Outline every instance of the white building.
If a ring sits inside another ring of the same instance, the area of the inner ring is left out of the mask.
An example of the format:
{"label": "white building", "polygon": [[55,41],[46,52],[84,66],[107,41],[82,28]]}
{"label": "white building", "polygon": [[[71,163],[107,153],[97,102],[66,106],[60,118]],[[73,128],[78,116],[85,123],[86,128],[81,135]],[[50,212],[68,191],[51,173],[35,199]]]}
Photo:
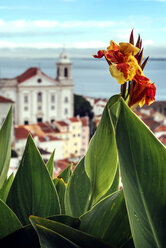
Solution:
{"label": "white building", "polygon": [[64,50],[61,54],[57,63],[57,75],[56,79],[51,78],[45,74],[38,68],[34,67],[27,70],[22,74],[14,78],[10,79],[4,78],[0,79],[0,95],[4,97],[8,98],[14,101],[14,105],[13,109],[14,115],[13,117],[15,124],[19,125],[24,124],[28,124],[40,122],[51,122],[55,120],[59,120],[68,118],[73,116],[73,90],[72,69],[72,65],[70,60],[68,56]]}

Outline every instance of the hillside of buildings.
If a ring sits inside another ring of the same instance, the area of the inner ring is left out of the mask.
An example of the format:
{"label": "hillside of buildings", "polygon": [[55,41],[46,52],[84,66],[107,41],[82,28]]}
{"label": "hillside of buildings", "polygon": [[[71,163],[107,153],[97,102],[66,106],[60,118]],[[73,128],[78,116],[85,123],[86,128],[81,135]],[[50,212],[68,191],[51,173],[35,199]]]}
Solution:
{"label": "hillside of buildings", "polygon": [[[100,121],[107,99],[88,97],[74,94],[74,81],[72,75],[72,63],[65,49],[60,55],[57,64],[57,73],[56,78],[52,78],[41,71],[40,68],[32,67],[28,69],[21,74],[14,78],[0,78],[0,125],[2,124],[11,106],[13,110],[12,150],[12,156],[10,168],[10,174],[12,171],[16,172],[25,147],[26,141],[29,134],[32,136],[44,160],[47,162],[51,154],[55,150],[54,164],[55,164],[54,174],[57,175],[72,162],[74,166],[85,154],[88,148],[89,141],[96,129]],[[150,129],[161,142],[166,146],[166,102],[155,102],[148,108],[137,109],[135,112]]]}

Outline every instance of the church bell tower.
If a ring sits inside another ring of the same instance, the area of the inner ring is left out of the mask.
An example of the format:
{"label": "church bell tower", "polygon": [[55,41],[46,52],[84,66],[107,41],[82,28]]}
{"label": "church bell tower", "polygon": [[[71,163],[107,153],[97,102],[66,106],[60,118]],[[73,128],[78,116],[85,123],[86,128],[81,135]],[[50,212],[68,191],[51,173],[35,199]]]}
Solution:
{"label": "church bell tower", "polygon": [[59,58],[59,59],[57,63],[57,75],[56,79],[62,83],[63,84],[71,84],[72,82],[72,64],[67,53],[66,54],[65,48],[60,55]]}

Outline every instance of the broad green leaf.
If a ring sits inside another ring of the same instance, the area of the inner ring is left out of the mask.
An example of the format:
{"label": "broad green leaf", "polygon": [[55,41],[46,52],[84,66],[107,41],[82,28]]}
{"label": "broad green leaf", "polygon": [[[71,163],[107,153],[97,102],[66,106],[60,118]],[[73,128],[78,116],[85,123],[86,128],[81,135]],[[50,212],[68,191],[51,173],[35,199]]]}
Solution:
{"label": "broad green leaf", "polygon": [[15,214],[6,204],[6,203],[1,200],[0,201],[0,239],[1,239],[13,232],[21,228],[22,228],[22,226],[20,222]]}
{"label": "broad green leaf", "polygon": [[7,178],[3,184],[2,188],[0,190],[0,199],[4,201],[5,202],[7,198],[8,194],[14,179],[14,174],[13,173],[8,177],[10,178]]}
{"label": "broad green leaf", "polygon": [[32,225],[27,225],[16,231],[12,233],[6,237],[0,240],[0,247],[9,248],[40,248],[39,240],[37,235]]}
{"label": "broad green leaf", "polygon": [[53,221],[46,219],[34,216],[30,216],[30,220],[35,230],[40,226],[42,228],[44,227],[50,230],[51,230],[59,235],[64,238],[83,248],[96,248],[96,247],[100,248],[105,248],[112,247],[103,241],[93,236],[81,231],[68,226],[64,224],[60,223],[56,221]]}
{"label": "broad green leaf", "polygon": [[66,188],[66,185],[62,178],[56,178],[54,179],[53,180],[54,184],[58,194],[60,202],[61,208],[61,213],[64,214],[65,212],[64,200]]}
{"label": "broad green leaf", "polygon": [[98,203],[89,211],[80,217],[81,222],[80,225],[79,229],[83,231],[93,235],[111,244],[115,247],[120,247],[128,241],[131,237],[131,233],[128,218],[125,202],[124,198],[123,191],[121,190],[109,196],[102,200]]}
{"label": "broad green leaf", "polygon": [[65,197],[65,206],[66,214],[67,214],[74,217],[78,217],[88,210],[89,205],[90,201],[90,197],[91,191],[89,179],[85,171],[84,162],[84,158],[83,158],[76,167],[73,173],[67,186]]}
{"label": "broad green leaf", "polygon": [[56,216],[51,216],[46,219],[48,219],[59,222],[72,227],[78,229],[80,224],[80,219],[78,218],[74,218],[70,216],[66,215],[54,215]]}
{"label": "broad green leaf", "polygon": [[65,247],[74,248],[78,248],[81,246],[78,246],[68,239],[46,227],[36,224],[35,229],[38,235],[40,243],[40,247],[43,248],[60,248]]}
{"label": "broad green leaf", "polygon": [[102,118],[96,131],[90,142],[88,151],[85,157],[85,169],[87,174],[90,179],[90,181],[92,188],[92,205],[94,205],[108,190],[112,184],[114,179],[117,168],[117,151],[115,135],[114,124],[114,115],[112,120],[111,109],[115,115],[118,110],[119,104],[119,96],[113,96],[108,102],[105,108],[103,113]]}
{"label": "broad green leaf", "polygon": [[72,164],[73,163],[69,164],[69,166],[58,175],[58,178],[62,178],[66,184],[67,183],[68,183],[69,180],[71,175],[72,175]]}
{"label": "broad green leaf", "polygon": [[54,161],[55,149],[52,154],[51,155],[51,156],[46,165],[47,168],[49,172],[51,178],[53,178],[54,165]]}
{"label": "broad green leaf", "polygon": [[38,214],[39,216],[46,217],[60,213],[60,208],[58,195],[54,185],[50,177],[47,169],[42,159],[40,154],[35,145],[30,135],[27,142],[23,156],[22,160],[19,167],[12,185],[7,199],[7,203],[11,208],[17,215],[20,220],[24,225],[29,223],[28,217],[32,214]]}
{"label": "broad green leaf", "polygon": [[0,149],[1,153],[0,160],[0,188],[1,188],[5,180],[6,180],[9,167],[10,160],[11,154],[11,135],[12,117],[12,108],[10,108],[9,112],[0,130]]}
{"label": "broad green leaf", "polygon": [[145,125],[128,107],[122,100],[116,134],[117,136],[117,141],[122,179],[124,189],[124,193],[128,211],[132,234],[136,248],[143,247],[149,248],[156,247],[166,247],[166,240],[165,236],[166,228],[166,150],[165,148]]}
{"label": "broad green leaf", "polygon": [[114,179],[114,180],[111,186],[107,192],[106,191],[105,195],[102,196],[100,200],[113,193],[119,190],[119,178],[120,180],[119,175],[119,167],[118,165],[117,169]]}

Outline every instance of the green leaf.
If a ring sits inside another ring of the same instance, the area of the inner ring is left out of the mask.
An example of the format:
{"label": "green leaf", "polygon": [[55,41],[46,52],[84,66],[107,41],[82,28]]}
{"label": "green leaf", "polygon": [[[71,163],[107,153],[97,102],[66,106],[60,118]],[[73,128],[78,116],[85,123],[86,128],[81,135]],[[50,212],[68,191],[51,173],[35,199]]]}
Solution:
{"label": "green leaf", "polygon": [[1,153],[0,160],[0,188],[1,188],[5,180],[6,180],[9,167],[10,160],[11,154],[11,135],[12,117],[12,109],[11,107],[6,118],[0,130],[0,149]]}
{"label": "green leaf", "polygon": [[46,219],[48,219],[59,222],[72,227],[78,229],[80,224],[80,219],[78,218],[74,218],[70,216],[66,215],[56,215],[54,216],[49,217]]}
{"label": "green leaf", "polygon": [[116,247],[120,247],[126,243],[131,237],[131,233],[128,218],[125,202],[124,198],[123,191],[121,190],[107,197],[98,203],[89,211],[80,217],[81,223],[80,222],[80,227],[79,229],[83,231],[93,235],[111,244]]}
{"label": "green leaf", "polygon": [[90,201],[91,190],[90,186],[90,182],[88,177],[85,171],[84,162],[84,158],[83,158],[76,167],[73,173],[67,186],[65,197],[65,206],[66,214],[70,215],[74,217],[78,217],[88,210],[89,205]]}
{"label": "green leaf", "polygon": [[41,248],[60,248],[65,247],[74,248],[78,248],[81,246],[78,246],[68,239],[60,235],[54,231],[53,231],[50,229],[40,225],[36,224],[35,229],[39,237],[39,241],[40,241]]}
{"label": "green leaf", "polygon": [[[73,228],[58,222],[34,216],[30,216],[30,220],[35,230],[40,227],[42,228],[49,229],[49,231],[52,231],[52,235],[54,236],[54,233],[59,235],[65,239],[69,240],[69,241],[74,243],[74,244],[79,246],[83,248],[97,248],[95,247],[101,248],[113,247],[103,241],[93,236],[76,229]],[[56,235],[55,240],[57,237]]]}
{"label": "green leaf", "polygon": [[51,155],[51,156],[46,165],[47,168],[49,172],[51,178],[53,178],[54,165],[54,161],[55,149],[52,154]]}
{"label": "green leaf", "polygon": [[1,239],[13,232],[21,228],[22,228],[22,226],[20,222],[14,212],[1,200],[0,201],[0,239]]}
{"label": "green leaf", "polygon": [[30,135],[27,142],[23,156],[22,160],[19,167],[12,185],[7,199],[7,203],[16,214],[23,224],[25,225],[29,223],[28,217],[32,214],[38,214],[39,216],[46,217],[60,213],[60,209],[59,200],[56,190],[52,181],[50,177],[47,169],[42,159],[40,154],[35,145]]}
{"label": "green leaf", "polygon": [[133,239],[136,247],[144,247],[148,248],[155,247],[166,247],[166,238],[165,238],[166,222],[166,152],[165,148],[145,125],[128,107],[122,100],[121,105],[119,118],[117,126],[117,141],[122,179],[124,189],[124,193],[127,206]]}
{"label": "green leaf", "polygon": [[114,115],[112,118],[111,111],[116,115],[119,107],[119,96],[113,96],[108,102],[104,110],[101,121],[93,137],[90,142],[88,151],[85,157],[85,169],[88,176],[90,180],[92,187],[92,205],[94,205],[108,190],[112,184],[114,179],[117,168],[117,152],[115,136],[114,124]]}
{"label": "green leaf", "polygon": [[40,248],[40,246],[39,242],[38,237],[32,225],[27,225],[16,231],[12,233],[6,237],[0,240],[0,247],[13,248],[15,247],[20,248]]}
{"label": "green leaf", "polygon": [[119,167],[118,165],[117,169],[114,179],[114,180],[111,186],[107,192],[102,196],[100,200],[113,193],[119,190],[119,178],[120,180],[119,175]]}
{"label": "green leaf", "polygon": [[68,183],[69,180],[71,175],[72,175],[72,162],[69,166],[58,175],[58,178],[62,178],[66,184],[67,183]]}
{"label": "green leaf", "polygon": [[1,189],[0,190],[0,199],[1,199],[5,202],[7,198],[8,194],[14,179],[14,174],[13,173],[9,176],[10,177],[6,179]]}
{"label": "green leaf", "polygon": [[66,187],[65,183],[62,178],[57,178],[53,179],[54,184],[56,188],[59,198],[61,207],[61,213],[64,214],[65,212],[64,199],[65,195]]}

